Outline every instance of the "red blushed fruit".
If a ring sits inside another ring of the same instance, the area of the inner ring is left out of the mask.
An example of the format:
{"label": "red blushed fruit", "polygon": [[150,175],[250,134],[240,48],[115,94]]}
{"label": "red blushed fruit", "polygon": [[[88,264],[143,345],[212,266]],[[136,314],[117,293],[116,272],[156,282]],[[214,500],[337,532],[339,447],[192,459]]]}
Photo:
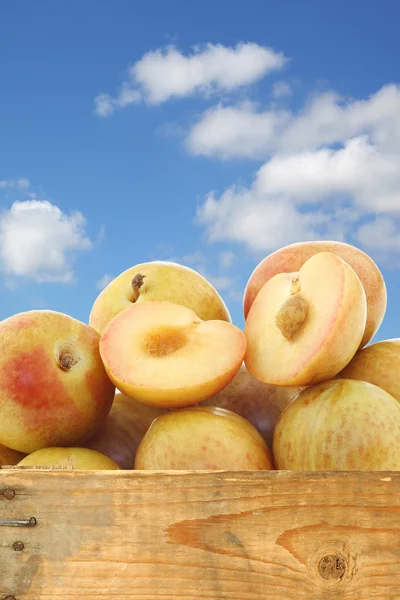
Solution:
{"label": "red blushed fruit", "polygon": [[[69,422],[71,418],[78,420],[82,417],[81,412],[76,410],[73,400],[64,389],[63,383],[58,379],[50,380],[49,375],[52,370],[52,358],[48,354],[43,346],[38,345],[29,352],[21,352],[16,356],[4,361],[1,387],[6,390],[9,398],[24,410],[22,415],[25,425],[28,429],[35,429],[39,426],[46,424],[47,428],[55,420],[65,420]],[[47,394],[49,389],[51,393]]]}
{"label": "red blushed fruit", "polygon": [[0,443],[18,451],[29,453],[44,447],[73,445],[93,435],[104,422],[112,406],[115,390],[105,371],[99,352],[99,335],[89,326],[67,315],[51,311],[36,310],[15,315],[0,323],[0,369],[2,375],[0,379]]}

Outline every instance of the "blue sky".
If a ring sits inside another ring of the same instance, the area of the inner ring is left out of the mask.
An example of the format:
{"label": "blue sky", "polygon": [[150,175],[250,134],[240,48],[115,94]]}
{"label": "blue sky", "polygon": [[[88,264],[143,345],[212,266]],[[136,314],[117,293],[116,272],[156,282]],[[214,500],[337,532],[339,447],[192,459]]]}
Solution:
{"label": "blue sky", "polygon": [[303,239],[342,239],[361,247],[375,259],[384,274],[388,290],[388,312],[375,340],[400,337],[400,236],[400,67],[399,4],[396,0],[338,2],[268,0],[228,1],[80,1],[5,0],[0,8],[0,280],[2,295],[0,318],[31,308],[49,308],[67,313],[86,322],[94,300],[105,282],[136,263],[159,259],[176,260],[201,271],[216,286],[226,302],[237,325],[242,326],[242,294],[249,275],[262,258],[280,246]]}

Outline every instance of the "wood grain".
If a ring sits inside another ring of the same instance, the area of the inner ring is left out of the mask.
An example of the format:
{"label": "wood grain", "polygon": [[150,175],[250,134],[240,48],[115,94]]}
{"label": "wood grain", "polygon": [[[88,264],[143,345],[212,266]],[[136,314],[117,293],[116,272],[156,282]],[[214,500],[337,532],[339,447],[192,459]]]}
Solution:
{"label": "wood grain", "polygon": [[37,519],[37,525],[29,527],[0,526],[0,600],[8,596],[21,600],[99,599],[178,600],[202,599],[207,600],[387,600],[400,598],[400,472],[297,473],[285,471],[265,472],[145,472],[123,471],[91,472],[2,469],[0,473],[0,519]]}

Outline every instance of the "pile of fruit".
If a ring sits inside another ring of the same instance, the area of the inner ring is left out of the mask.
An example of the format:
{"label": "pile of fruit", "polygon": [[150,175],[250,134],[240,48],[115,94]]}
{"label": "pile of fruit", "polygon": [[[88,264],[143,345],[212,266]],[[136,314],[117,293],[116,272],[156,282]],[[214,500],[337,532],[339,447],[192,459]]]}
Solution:
{"label": "pile of fruit", "polygon": [[42,466],[81,469],[204,470],[400,470],[400,338],[369,344],[382,323],[387,301],[385,281],[375,262],[361,250],[345,243],[320,241],[291,244],[268,255],[251,273],[242,297],[245,321],[243,330],[233,324],[225,303],[212,284],[196,271],[176,263],[157,261],[140,264],[121,273],[96,298],[87,324],[53,310],[33,310],[16,314],[0,322],[0,465]]}

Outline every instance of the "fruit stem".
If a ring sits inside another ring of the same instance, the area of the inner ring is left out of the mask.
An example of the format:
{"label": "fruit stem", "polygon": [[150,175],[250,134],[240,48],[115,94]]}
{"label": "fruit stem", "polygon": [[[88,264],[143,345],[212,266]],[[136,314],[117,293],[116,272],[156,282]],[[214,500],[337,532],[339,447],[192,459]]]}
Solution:
{"label": "fruit stem", "polygon": [[297,277],[292,281],[290,294],[293,295],[295,295],[299,293],[300,291],[300,282],[298,277]]}
{"label": "fruit stem", "polygon": [[139,273],[137,274],[136,274],[132,280],[131,284],[132,286],[134,297],[134,301],[135,303],[138,299],[140,294],[140,289],[144,283],[144,279],[146,276]]}

